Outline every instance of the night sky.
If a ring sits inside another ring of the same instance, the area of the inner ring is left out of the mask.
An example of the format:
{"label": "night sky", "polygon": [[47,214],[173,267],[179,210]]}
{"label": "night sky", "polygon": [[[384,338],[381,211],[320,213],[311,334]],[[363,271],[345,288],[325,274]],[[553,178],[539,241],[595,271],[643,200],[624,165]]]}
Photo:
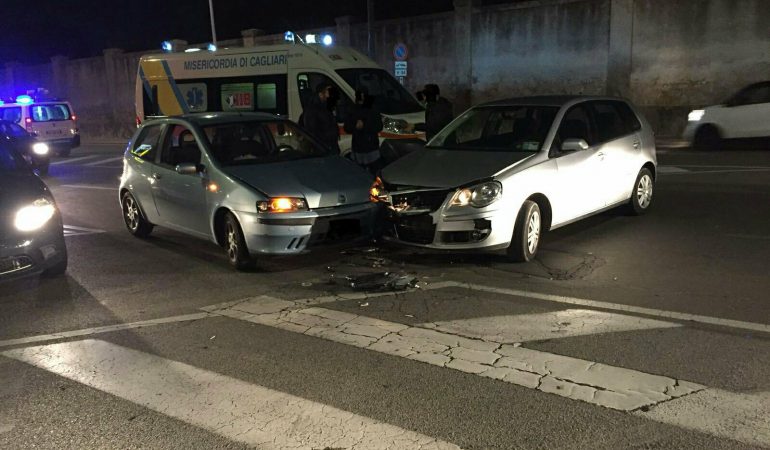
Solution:
{"label": "night sky", "polygon": [[[0,67],[11,60],[26,63],[48,63],[51,56],[59,54],[72,58],[101,55],[102,49],[113,47],[131,51],[157,48],[162,40],[178,37],[192,43],[211,41],[208,0],[133,0],[111,1],[61,0],[3,0],[0,9],[2,20],[0,44]],[[366,0],[214,0],[218,39],[230,39],[240,37],[240,29],[259,28],[270,33],[333,25],[335,17],[350,15],[366,20]],[[375,18],[384,19],[453,10],[452,0],[375,0]]]}

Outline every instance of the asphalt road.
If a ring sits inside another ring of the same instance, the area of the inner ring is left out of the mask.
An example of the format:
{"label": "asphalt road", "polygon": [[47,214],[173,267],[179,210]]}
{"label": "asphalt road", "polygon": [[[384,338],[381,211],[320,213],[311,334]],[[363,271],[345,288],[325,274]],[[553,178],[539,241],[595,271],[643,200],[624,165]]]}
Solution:
{"label": "asphalt road", "polygon": [[[302,257],[264,259],[255,273],[237,273],[229,268],[221,248],[159,227],[147,241],[134,238],[124,229],[117,198],[120,146],[90,146],[75,150],[69,158],[55,161],[47,178],[64,216],[71,265],[65,277],[47,280],[29,279],[0,285],[0,448],[501,448],[660,448],[725,449],[770,447],[770,201],[770,151],[695,152],[685,149],[662,149],[653,210],[641,218],[610,211],[546,235],[537,262],[509,265],[498,255],[442,254],[381,245],[323,248]],[[344,276],[385,271],[414,275],[420,287],[399,293],[367,294],[352,291]]]}

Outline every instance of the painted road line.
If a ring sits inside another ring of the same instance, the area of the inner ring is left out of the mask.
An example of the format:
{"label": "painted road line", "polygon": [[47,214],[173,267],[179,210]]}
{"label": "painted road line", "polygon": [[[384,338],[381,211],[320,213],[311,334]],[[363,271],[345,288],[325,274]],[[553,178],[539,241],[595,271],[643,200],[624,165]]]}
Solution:
{"label": "painted road line", "polygon": [[63,159],[56,161],[50,163],[50,165],[55,165],[68,164],[95,158],[102,156],[100,155],[87,155],[89,156],[84,156],[73,158],[69,158]]}
{"label": "painted road line", "polygon": [[61,332],[0,341],[0,348],[20,345],[24,345],[75,337],[89,336],[97,334],[106,333],[130,329],[134,329],[165,324],[198,320],[212,316],[208,313],[207,312],[196,313],[135,322],[111,325],[75,330]]}
{"label": "painted road line", "polygon": [[122,160],[125,157],[122,155],[120,156],[114,157],[85,164],[82,165],[86,166],[97,166],[114,162]]}
{"label": "painted road line", "polygon": [[560,355],[523,348],[517,344],[511,345],[401,324],[318,307],[299,309],[288,309],[281,299],[273,299],[269,304],[264,297],[261,302],[243,303],[232,308],[216,311],[220,315],[340,343],[490,378],[621,411],[630,411],[664,402],[705,389],[698,384]]}
{"label": "painted road line", "polygon": [[98,340],[84,340],[6,351],[3,355],[29,364],[118,397],[241,443],[265,449],[305,448],[396,449],[410,448],[431,449],[458,449],[456,445],[336,408],[157,356]]}
{"label": "painted road line", "polygon": [[560,311],[537,314],[508,315],[419,324],[420,327],[432,329],[442,332],[470,337],[498,343],[510,344],[524,342],[617,332],[679,327],[681,324],[591,310],[569,309]]}
{"label": "painted road line", "polygon": [[661,404],[647,411],[638,411],[633,414],[659,422],[745,443],[754,446],[770,447],[770,392],[747,394],[736,393],[715,389],[708,389],[668,403]]}
{"label": "painted road line", "polygon": [[662,174],[669,174],[686,173],[690,172],[690,171],[681,167],[675,166],[658,166],[657,171],[657,173]]}
{"label": "painted road line", "polygon": [[564,296],[532,292],[513,289],[500,288],[470,283],[450,282],[456,287],[463,287],[473,290],[498,294],[543,300],[559,303],[631,313],[690,322],[770,333],[770,325],[765,324],[718,318],[706,316],[647,308]]}
{"label": "painted road line", "polygon": [[84,235],[105,233],[105,230],[93,229],[68,225],[64,224],[63,227],[64,237]]}
{"label": "painted road line", "polygon": [[67,185],[62,185],[60,186],[65,188],[82,189],[106,190],[117,191],[119,187],[113,187],[93,185],[77,185],[65,184]]}

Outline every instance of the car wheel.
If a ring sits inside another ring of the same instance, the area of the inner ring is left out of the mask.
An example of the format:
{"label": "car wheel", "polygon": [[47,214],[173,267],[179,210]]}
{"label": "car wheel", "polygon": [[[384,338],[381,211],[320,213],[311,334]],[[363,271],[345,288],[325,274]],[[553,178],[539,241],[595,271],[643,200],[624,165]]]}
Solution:
{"label": "car wheel", "polygon": [[70,156],[71,152],[72,149],[68,147],[64,148],[63,148],[58,151],[58,155],[62,157],[66,157]]}
{"label": "car wheel", "polygon": [[246,270],[253,269],[255,265],[255,261],[249,252],[239,223],[236,217],[231,213],[226,213],[224,220],[224,237],[223,241],[225,250],[227,254],[229,263],[237,270]]}
{"label": "car wheel", "polygon": [[63,258],[58,262],[54,265],[42,272],[41,276],[46,277],[46,278],[59,276],[65,273],[67,269],[68,265],[68,257],[66,248],[62,241],[63,254]]}
{"label": "car wheel", "polygon": [[700,127],[696,133],[693,143],[693,146],[696,150],[713,151],[719,150],[722,144],[722,138],[717,128],[712,125],[705,125]]}
{"label": "car wheel", "polygon": [[144,217],[140,208],[134,197],[129,192],[125,192],[121,200],[124,222],[129,232],[134,236],[142,238],[149,236],[149,235],[153,229],[153,225],[147,221]]}
{"label": "car wheel", "polygon": [[539,247],[543,231],[542,216],[538,203],[528,200],[524,202],[516,221],[512,240],[507,250],[507,255],[510,260],[516,262],[528,262],[534,259]]}
{"label": "car wheel", "polygon": [[639,173],[636,179],[629,204],[631,213],[635,215],[641,215],[647,212],[651,206],[654,196],[654,178],[649,169],[643,168]]}

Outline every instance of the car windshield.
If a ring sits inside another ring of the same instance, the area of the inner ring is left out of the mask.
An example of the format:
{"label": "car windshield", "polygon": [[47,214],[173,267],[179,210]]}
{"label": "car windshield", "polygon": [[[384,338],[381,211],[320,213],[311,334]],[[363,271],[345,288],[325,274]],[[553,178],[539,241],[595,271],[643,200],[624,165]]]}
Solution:
{"label": "car windshield", "polygon": [[25,129],[18,125],[14,123],[8,122],[0,122],[0,134],[11,137],[23,137],[28,135]]}
{"label": "car windshield", "polygon": [[0,173],[25,172],[30,169],[24,159],[17,153],[3,146],[0,146]]}
{"label": "car windshield", "polygon": [[310,158],[322,157],[330,155],[330,150],[317,142],[293,123],[281,120],[271,121],[259,121],[253,120],[211,125],[202,127],[213,157],[220,165],[227,166],[263,164]]}
{"label": "car windshield", "polygon": [[336,71],[354,90],[365,89],[374,99],[374,105],[377,111],[386,114],[405,114],[423,111],[424,109],[410,93],[395,79],[387,71],[380,69],[342,69]]}
{"label": "car windshield", "polygon": [[514,106],[495,106],[475,108],[466,112],[445,128],[428,143],[427,147],[433,147],[452,150],[490,151],[509,152],[538,152],[542,147],[559,108],[548,106],[533,106],[518,105]]}

